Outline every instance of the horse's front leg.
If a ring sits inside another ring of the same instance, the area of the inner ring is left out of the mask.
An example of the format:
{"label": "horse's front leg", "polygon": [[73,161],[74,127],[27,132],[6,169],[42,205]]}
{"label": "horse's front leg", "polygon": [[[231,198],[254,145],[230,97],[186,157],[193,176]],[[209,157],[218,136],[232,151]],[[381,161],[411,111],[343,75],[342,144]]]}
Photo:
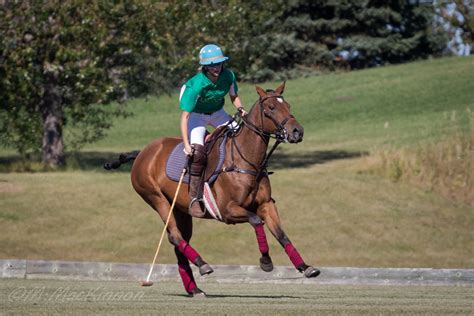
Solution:
{"label": "horse's front leg", "polygon": [[271,232],[279,242],[284,249],[288,256],[291,261],[297,270],[303,273],[308,278],[316,277],[320,274],[320,270],[306,264],[297,250],[293,245],[281,227],[281,223],[276,206],[273,200],[271,200],[260,205],[258,209],[257,214],[261,216],[264,220],[268,227]]}
{"label": "horse's front leg", "polygon": [[226,209],[226,212],[224,216],[224,220],[227,224],[231,224],[249,222],[254,229],[256,236],[260,253],[261,253],[260,264],[261,269],[266,272],[269,272],[273,270],[273,264],[271,258],[269,254],[269,248],[264,228],[264,223],[261,218],[254,213],[250,212],[233,202],[230,202]]}

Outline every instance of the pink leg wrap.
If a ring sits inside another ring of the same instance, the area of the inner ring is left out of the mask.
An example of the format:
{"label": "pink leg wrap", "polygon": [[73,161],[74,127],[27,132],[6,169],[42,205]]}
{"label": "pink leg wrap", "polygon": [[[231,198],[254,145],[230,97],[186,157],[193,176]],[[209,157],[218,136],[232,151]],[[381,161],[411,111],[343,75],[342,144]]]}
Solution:
{"label": "pink leg wrap", "polygon": [[192,292],[197,286],[194,279],[193,274],[188,262],[184,263],[178,263],[178,264],[179,269],[178,270],[182,280],[184,286],[187,293],[192,293]]}
{"label": "pink leg wrap", "polygon": [[268,253],[269,249],[268,243],[266,237],[266,235],[264,229],[264,224],[259,224],[254,227],[258,243],[259,249],[262,254],[264,253]]}
{"label": "pink leg wrap", "polygon": [[178,248],[179,250],[187,259],[193,263],[195,263],[197,258],[200,256],[186,241],[182,240],[179,245]]}
{"label": "pink leg wrap", "polygon": [[304,264],[304,262],[302,258],[298,252],[291,243],[287,243],[284,248],[291,261],[295,267],[295,268],[299,268],[300,266]]}

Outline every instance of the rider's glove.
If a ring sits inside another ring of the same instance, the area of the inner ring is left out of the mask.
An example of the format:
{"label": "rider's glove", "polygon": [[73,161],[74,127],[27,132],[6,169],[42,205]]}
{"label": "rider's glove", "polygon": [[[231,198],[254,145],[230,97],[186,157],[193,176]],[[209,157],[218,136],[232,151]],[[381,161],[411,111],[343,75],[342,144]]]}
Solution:
{"label": "rider's glove", "polygon": [[243,116],[247,115],[248,114],[245,110],[244,107],[240,107],[237,109],[240,115]]}

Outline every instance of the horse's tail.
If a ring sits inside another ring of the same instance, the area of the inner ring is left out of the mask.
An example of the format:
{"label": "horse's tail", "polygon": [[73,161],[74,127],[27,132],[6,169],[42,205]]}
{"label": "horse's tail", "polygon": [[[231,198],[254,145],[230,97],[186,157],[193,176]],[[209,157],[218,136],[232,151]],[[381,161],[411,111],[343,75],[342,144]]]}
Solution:
{"label": "horse's tail", "polygon": [[139,150],[120,154],[118,160],[115,160],[104,163],[103,167],[107,170],[117,169],[118,168],[123,164],[127,163],[134,160],[138,155],[141,152]]}

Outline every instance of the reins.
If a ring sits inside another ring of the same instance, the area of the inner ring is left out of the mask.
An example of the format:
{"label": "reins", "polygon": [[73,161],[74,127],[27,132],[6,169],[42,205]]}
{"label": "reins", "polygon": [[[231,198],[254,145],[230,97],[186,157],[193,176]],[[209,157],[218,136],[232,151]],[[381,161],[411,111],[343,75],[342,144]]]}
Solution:
{"label": "reins", "polygon": [[[288,133],[284,126],[291,118],[295,118],[291,114],[281,122],[278,122],[271,113],[264,109],[263,103],[270,98],[283,98],[279,95],[274,95],[270,96],[260,97],[259,102],[261,124],[261,128],[257,126],[243,117],[238,113],[234,115],[234,119],[240,117],[241,121],[238,126],[243,126],[260,136],[268,148],[269,139],[274,137],[275,141],[270,151],[266,152],[263,161],[258,165],[249,161],[242,153],[235,140],[235,133],[231,139],[231,165],[222,169],[223,172],[235,172],[252,175],[256,177],[257,184],[262,178],[264,176],[268,174],[267,168],[270,158],[278,146],[283,142],[287,142]],[[242,159],[255,169],[255,171],[251,170],[242,169],[236,166],[234,162],[234,147],[242,158]],[[268,133],[263,130],[263,120],[264,116],[272,120],[276,128],[273,133]]]}

